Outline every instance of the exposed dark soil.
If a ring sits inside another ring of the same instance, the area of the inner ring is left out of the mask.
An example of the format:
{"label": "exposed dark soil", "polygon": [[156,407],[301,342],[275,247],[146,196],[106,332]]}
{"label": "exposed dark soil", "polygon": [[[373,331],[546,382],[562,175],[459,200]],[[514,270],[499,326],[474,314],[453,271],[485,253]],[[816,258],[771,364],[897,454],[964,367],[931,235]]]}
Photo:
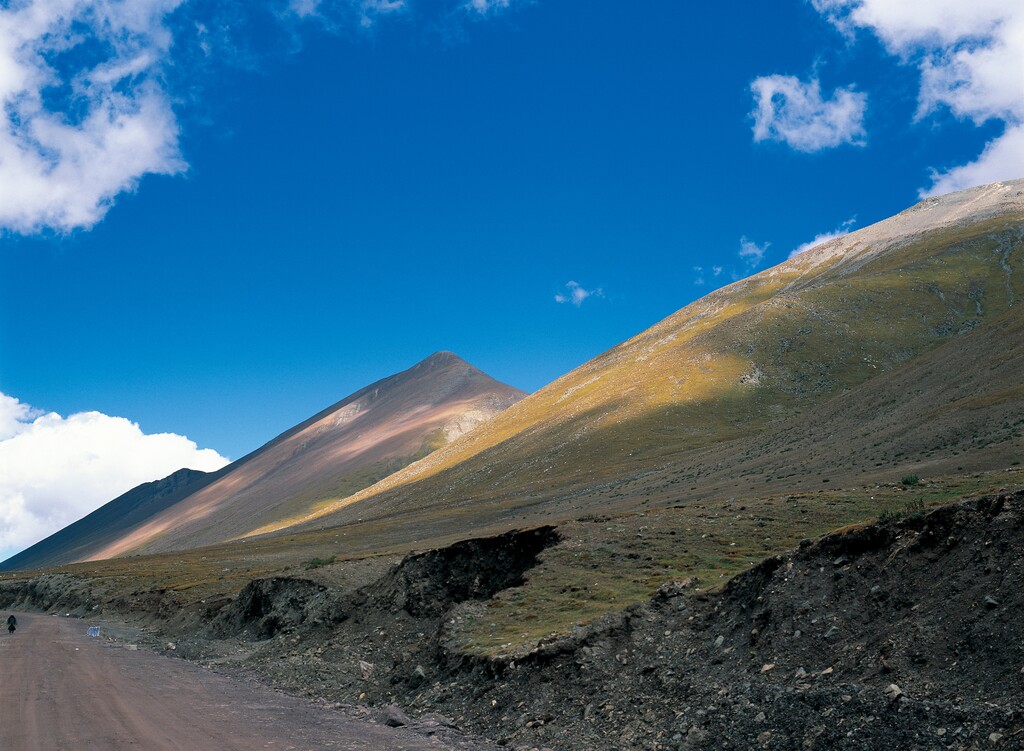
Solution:
{"label": "exposed dark soil", "polygon": [[[544,547],[559,543],[553,528],[464,542],[441,550],[408,556],[371,587],[345,592],[299,578],[255,580],[238,597],[171,614],[169,605],[150,602],[147,607],[164,625],[160,640],[174,639],[175,654],[259,676],[289,690],[340,702],[402,707],[407,714],[440,713],[462,727],[514,747],[568,749],[856,749],[861,751],[1024,748],[1024,492],[977,498],[897,521],[842,531],[767,560],[712,594],[693,594],[687,582],[667,583],[652,600],[524,653],[486,658],[462,654],[457,647],[460,621],[479,614],[480,603],[506,587],[518,585]],[[101,596],[70,576],[0,587],[0,605],[11,602],[89,612]],[[392,707],[394,721],[407,721]]]}

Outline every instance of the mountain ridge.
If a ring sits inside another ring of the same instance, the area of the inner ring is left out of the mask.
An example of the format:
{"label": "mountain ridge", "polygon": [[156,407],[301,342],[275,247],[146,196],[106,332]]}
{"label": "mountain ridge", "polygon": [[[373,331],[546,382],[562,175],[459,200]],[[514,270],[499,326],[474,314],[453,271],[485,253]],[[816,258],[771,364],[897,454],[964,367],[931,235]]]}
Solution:
{"label": "mountain ridge", "polygon": [[[342,488],[359,489],[461,435],[521,398],[525,393],[496,381],[452,353],[441,350],[408,369],[368,385],[287,430],[167,503],[161,505],[143,504],[152,513],[132,515],[103,534],[92,526],[102,520],[109,522],[116,511],[105,507],[73,525],[4,563],[3,568],[18,565],[52,565],[104,558],[127,553],[218,543],[273,517],[282,509],[306,507],[316,502],[318,496]],[[147,492],[144,486],[129,492],[136,499]],[[56,544],[76,553],[56,553]],[[120,509],[130,501],[122,501],[113,508]]]}
{"label": "mountain ridge", "polygon": [[[256,529],[254,533],[301,530],[348,523],[358,517],[405,513],[420,515],[430,505],[439,513],[449,507],[497,508],[509,513],[562,496],[552,507],[568,513],[582,508],[566,499],[694,452],[714,452],[713,445],[723,445],[861,385],[1013,310],[1023,291],[1019,249],[1024,241],[1024,179],[924,200],[893,217],[818,246],[782,264],[707,295],[546,386],[472,435],[290,527]],[[989,346],[1012,351],[1012,341]]]}
{"label": "mountain ridge", "polygon": [[[269,535],[297,534],[331,527],[383,523],[386,546],[417,546],[432,540],[573,518],[592,513],[627,512],[738,492],[805,490],[816,482],[884,480],[902,468],[1005,467],[1023,447],[1016,419],[1024,420],[1024,395],[1014,390],[1021,362],[1019,301],[1024,291],[1024,179],[922,201],[891,218],[817,246],[777,266],[710,293],[521,400],[467,434],[448,412],[432,427],[449,426],[444,445],[431,452],[405,449],[400,463],[362,477],[362,488],[335,482],[321,486],[314,495],[271,500],[275,512],[263,518],[244,511],[206,531],[206,519],[219,511],[209,488],[92,557],[167,551]],[[324,419],[356,425],[382,383],[471,366],[443,351],[400,374],[371,385],[282,434],[264,447],[314,447]],[[243,484],[268,471],[249,454],[234,482]],[[400,408],[387,413],[392,433],[418,420],[416,412]],[[972,364],[985,364],[958,383],[942,381],[945,370]],[[437,388],[423,402],[450,399],[454,391]],[[286,457],[273,467],[274,474],[288,476]],[[901,416],[904,426],[886,423],[888,413]],[[997,408],[968,406],[972,398]],[[1011,417],[1008,433],[996,420]]]}
{"label": "mountain ridge", "polygon": [[23,551],[0,563],[0,570],[30,569],[74,562],[81,552],[134,525],[214,481],[222,474],[222,470],[211,472],[182,468],[161,479],[140,484],[90,513]]}

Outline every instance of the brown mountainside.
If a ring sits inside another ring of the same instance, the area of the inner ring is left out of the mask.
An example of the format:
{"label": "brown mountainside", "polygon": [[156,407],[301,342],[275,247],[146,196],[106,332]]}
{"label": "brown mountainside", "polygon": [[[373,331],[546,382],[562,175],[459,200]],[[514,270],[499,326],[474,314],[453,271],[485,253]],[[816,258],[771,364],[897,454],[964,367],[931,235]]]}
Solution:
{"label": "brown mountainside", "polygon": [[126,532],[217,479],[227,468],[211,473],[188,469],[181,469],[160,480],[141,484],[22,552],[0,563],[0,572],[60,565],[85,560],[93,550],[102,548]]}
{"label": "brown mountainside", "polygon": [[450,352],[439,352],[405,371],[375,383],[329,407],[217,473],[216,479],[127,527],[115,526],[97,534],[94,529],[88,540],[68,540],[66,532],[59,550],[43,541],[37,547],[52,550],[49,556],[36,556],[33,548],[22,555],[35,566],[101,559],[132,552],[155,552],[190,548],[223,542],[245,534],[250,530],[294,515],[314,512],[324,500],[349,495],[424,456],[470,430],[523,397],[525,393],[498,382]]}

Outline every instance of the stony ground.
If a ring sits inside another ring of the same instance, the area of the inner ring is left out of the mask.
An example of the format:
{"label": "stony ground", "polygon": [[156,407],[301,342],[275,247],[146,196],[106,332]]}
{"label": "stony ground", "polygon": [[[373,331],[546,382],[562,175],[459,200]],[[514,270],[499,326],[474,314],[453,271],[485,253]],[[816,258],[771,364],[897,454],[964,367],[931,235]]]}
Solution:
{"label": "stony ground", "polygon": [[[233,600],[160,616],[163,632],[153,643],[196,661],[260,677],[283,688],[345,705],[369,705],[381,721],[412,724],[424,714],[434,724],[449,722],[512,747],[566,749],[848,749],[866,750],[1024,749],[1024,492],[991,495],[873,525],[839,532],[767,560],[714,593],[695,593],[687,581],[668,584],[651,600],[530,650],[488,657],[463,655],[458,646],[461,623],[480,615],[483,603],[505,587],[516,585],[545,547],[558,544],[558,531],[551,528],[464,543],[408,558],[373,585],[345,593],[298,577],[257,580]],[[97,604],[67,579],[34,582],[34,593],[8,585],[5,599],[88,609]]]}

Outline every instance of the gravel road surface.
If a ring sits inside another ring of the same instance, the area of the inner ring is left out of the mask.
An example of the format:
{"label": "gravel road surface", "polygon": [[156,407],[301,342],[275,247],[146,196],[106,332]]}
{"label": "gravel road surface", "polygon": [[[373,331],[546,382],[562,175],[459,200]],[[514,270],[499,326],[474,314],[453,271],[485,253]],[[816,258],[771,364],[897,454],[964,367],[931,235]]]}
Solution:
{"label": "gravel road surface", "polygon": [[464,737],[446,728],[432,736],[402,728],[392,728],[352,716],[352,711],[334,709],[282,694],[257,684],[223,676],[179,660],[86,636],[86,622],[37,614],[19,613],[16,634],[0,633],[0,749],[15,751],[121,751],[224,751],[265,749],[302,751],[337,750],[435,751],[440,750],[488,751],[496,747]]}

